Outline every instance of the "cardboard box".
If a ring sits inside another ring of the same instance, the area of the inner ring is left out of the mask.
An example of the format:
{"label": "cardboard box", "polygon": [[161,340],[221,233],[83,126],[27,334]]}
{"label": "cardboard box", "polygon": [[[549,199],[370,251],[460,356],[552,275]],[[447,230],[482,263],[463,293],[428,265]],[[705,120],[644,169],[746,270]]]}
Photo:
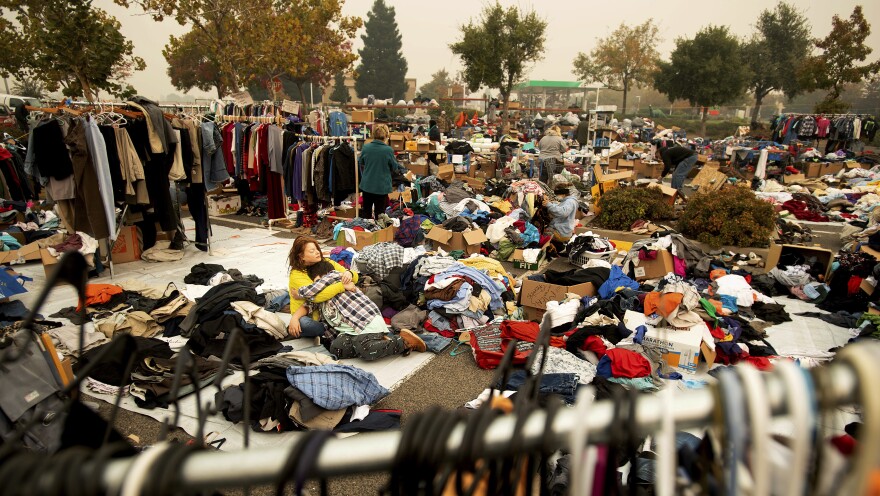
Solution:
{"label": "cardboard box", "polygon": [[447,181],[452,181],[455,177],[454,169],[454,165],[450,164],[440,165],[439,170],[437,176],[440,179]]}
{"label": "cardboard box", "polygon": [[45,248],[40,248],[39,252],[46,276],[48,277],[52,270],[55,264],[59,263],[59,260],[50,254],[49,250]]}
{"label": "cardboard box", "polygon": [[830,277],[835,253],[830,250],[819,247],[782,244],[777,244],[773,243],[770,246],[765,262],[765,271],[769,271],[778,265],[780,257],[786,252],[793,251],[800,253],[806,258],[815,257],[817,262],[823,264],[826,268],[825,280]]}
{"label": "cardboard box", "polygon": [[119,234],[111,250],[111,259],[114,264],[121,264],[140,260],[143,244],[138,226],[123,226],[120,230]]}
{"label": "cardboard box", "polygon": [[[680,330],[672,328],[656,328],[648,326],[642,343],[663,349],[662,356],[669,366],[677,369],[685,373],[692,374],[696,373],[703,346],[703,331],[706,325],[701,323],[688,330]],[[711,360],[714,362],[714,355]]]}
{"label": "cardboard box", "polygon": [[356,123],[369,123],[374,122],[374,115],[373,110],[353,110],[352,115],[351,122]]}
{"label": "cardboard box", "polygon": [[875,290],[876,286],[876,281],[872,280],[874,279],[870,277],[862,280],[860,284],[860,289],[866,293],[867,295],[871,296]]}
{"label": "cardboard box", "polygon": [[523,306],[527,317],[532,320],[540,319],[543,314],[546,310],[546,304],[550,301],[558,301],[562,299],[566,293],[573,293],[582,296],[595,296],[597,289],[592,283],[584,283],[572,286],[565,286],[535,281],[528,279],[523,279],[521,288],[518,296],[520,305]]}
{"label": "cardboard box", "polygon": [[411,203],[413,197],[411,188],[406,188],[403,192],[399,192],[395,191],[391,192],[388,196],[390,201],[395,201],[402,197],[404,202]]}
{"label": "cardboard box", "polygon": [[640,281],[662,278],[670,272],[674,272],[674,263],[672,254],[666,250],[659,250],[657,257],[653,260],[639,260],[639,264],[634,269],[635,280]]}
{"label": "cardboard box", "polygon": [[216,195],[208,197],[208,210],[210,215],[218,216],[221,215],[235,214],[241,207],[241,200],[239,195],[226,196]]}
{"label": "cardboard box", "polygon": [[481,178],[469,177],[462,177],[461,179],[467,184],[476,192],[482,192],[485,187],[485,180]]}
{"label": "cardboard box", "polygon": [[0,252],[0,264],[24,263],[28,261],[32,261],[41,259],[40,248],[36,243],[30,243],[21,247],[20,249]]}
{"label": "cardboard box", "polygon": [[394,151],[404,151],[407,139],[403,133],[391,133],[389,141],[390,145]]}
{"label": "cardboard box", "polygon": [[455,232],[447,230],[441,227],[435,226],[428,233],[426,238],[433,241],[436,248],[441,248],[445,251],[462,250],[468,255],[479,253],[480,249],[482,243],[488,240],[482,230],[474,230],[463,232]]}
{"label": "cardboard box", "polygon": [[613,181],[615,182],[621,180],[631,180],[633,176],[633,171],[627,171],[610,174],[605,174],[602,170],[600,164],[594,164],[594,172],[597,182],[602,183]]}
{"label": "cardboard box", "polygon": [[632,170],[636,169],[641,163],[640,159],[633,160],[629,160],[619,159],[614,158],[609,160],[609,168],[619,170],[623,170],[627,169]]}
{"label": "cardboard box", "polygon": [[674,205],[676,196],[677,196],[678,192],[676,189],[672,188],[661,183],[653,183],[648,186],[649,187],[659,188],[667,198],[667,202],[671,205]]}
{"label": "cardboard box", "polygon": [[429,166],[427,163],[423,164],[415,164],[411,163],[406,166],[407,169],[418,176],[426,176],[430,175],[429,170]]}
{"label": "cardboard box", "polygon": [[345,218],[349,219],[355,217],[355,207],[344,209],[340,208],[336,207],[338,208],[334,208],[334,217],[341,218]]}
{"label": "cardboard box", "polygon": [[805,174],[807,178],[820,177],[826,175],[834,175],[841,171],[844,167],[844,164],[840,162],[820,162],[816,163],[808,163],[806,169]]}
{"label": "cardboard box", "polygon": [[410,140],[405,142],[405,150],[409,152],[414,152],[418,151],[418,145],[416,141],[415,141]]}
{"label": "cardboard box", "polygon": [[435,149],[436,145],[432,142],[416,142],[416,151],[421,152],[427,152]]}
{"label": "cardboard box", "polygon": [[638,161],[634,169],[637,178],[648,178],[659,179],[661,178],[664,165],[661,163],[650,163]]}
{"label": "cardboard box", "polygon": [[708,162],[709,162],[709,156],[704,154],[698,154],[697,157],[697,164],[704,164]]}
{"label": "cardboard box", "polygon": [[807,176],[804,174],[791,174],[787,175],[783,175],[783,184],[794,184],[802,182],[806,180]]}
{"label": "cardboard box", "polygon": [[351,247],[359,251],[370,245],[383,242],[393,242],[394,238],[394,231],[392,226],[377,231],[369,232],[361,232],[355,231],[356,244],[349,243],[344,233],[340,232],[339,236],[336,240],[336,245],[343,247]]}
{"label": "cardboard box", "polygon": [[524,250],[520,249],[516,249],[511,256],[510,260],[513,264],[514,268],[526,270],[538,270],[545,260],[546,251],[542,248],[538,255],[537,261],[533,263],[525,261],[523,254]]}

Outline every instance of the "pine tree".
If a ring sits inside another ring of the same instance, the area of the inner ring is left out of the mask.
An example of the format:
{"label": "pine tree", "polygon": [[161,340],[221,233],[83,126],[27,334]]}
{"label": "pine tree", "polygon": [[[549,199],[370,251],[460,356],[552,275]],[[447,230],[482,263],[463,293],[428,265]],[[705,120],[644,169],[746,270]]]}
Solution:
{"label": "pine tree", "polygon": [[334,82],[334,87],[329,100],[343,104],[350,102],[350,96],[349,91],[345,84],[345,76],[343,72],[339,72],[335,75]]}
{"label": "pine tree", "polygon": [[405,78],[408,66],[401,52],[402,40],[395,18],[395,9],[389,6],[382,0],[376,0],[367,16],[366,32],[362,37],[365,46],[359,52],[361,63],[357,69],[359,76],[355,85],[358,96],[363,97],[373,95],[379,99],[392,98],[396,100],[404,98],[408,87]]}

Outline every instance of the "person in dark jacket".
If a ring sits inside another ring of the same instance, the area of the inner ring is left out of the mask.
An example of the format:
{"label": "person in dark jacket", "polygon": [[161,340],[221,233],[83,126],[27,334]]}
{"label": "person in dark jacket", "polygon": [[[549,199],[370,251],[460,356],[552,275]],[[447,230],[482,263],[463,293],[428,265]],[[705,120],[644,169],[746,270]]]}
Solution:
{"label": "person in dark jacket", "polygon": [[664,163],[663,177],[672,170],[673,172],[671,183],[672,188],[677,189],[680,193],[688,174],[696,163],[698,158],[696,152],[688,148],[679,145],[667,146],[662,141],[657,150],[657,158]]}
{"label": "person in dark jacket", "polygon": [[431,141],[437,142],[441,141],[441,134],[438,126],[436,120],[429,120],[429,127],[428,136]]}
{"label": "person in dark jacket", "polygon": [[359,188],[363,194],[363,212],[360,217],[377,219],[385,210],[388,204],[388,194],[392,192],[392,175],[396,172],[405,172],[404,168],[396,161],[393,150],[386,142],[389,136],[389,131],[387,125],[377,125],[373,131],[373,140],[365,144],[359,156],[358,163],[362,172]]}

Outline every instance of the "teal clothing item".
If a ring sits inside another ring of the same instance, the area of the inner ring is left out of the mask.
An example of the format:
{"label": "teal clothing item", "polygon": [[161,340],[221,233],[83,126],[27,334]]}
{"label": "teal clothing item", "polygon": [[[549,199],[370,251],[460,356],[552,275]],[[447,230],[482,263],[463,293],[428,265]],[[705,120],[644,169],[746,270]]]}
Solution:
{"label": "teal clothing item", "polygon": [[552,202],[547,205],[547,209],[552,217],[549,228],[555,231],[563,238],[571,238],[576,222],[575,216],[578,209],[578,200],[572,196],[568,196],[560,202]]}
{"label": "teal clothing item", "polygon": [[380,195],[385,195],[393,192],[392,181],[392,174],[401,168],[395,158],[393,150],[389,145],[377,140],[373,140],[364,145],[358,160],[362,173],[360,180],[360,189],[364,192]]}

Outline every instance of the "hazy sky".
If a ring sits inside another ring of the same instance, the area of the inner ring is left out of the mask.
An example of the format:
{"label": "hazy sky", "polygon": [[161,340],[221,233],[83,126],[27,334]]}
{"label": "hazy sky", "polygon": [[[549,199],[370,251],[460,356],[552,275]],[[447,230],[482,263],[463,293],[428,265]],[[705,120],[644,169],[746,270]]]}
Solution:
{"label": "hazy sky", "polygon": [[[533,3],[501,0],[502,5],[536,10],[548,23],[546,50],[543,59],[534,63],[529,75],[529,79],[574,80],[571,70],[571,62],[579,51],[589,52],[595,45],[597,39],[605,36],[622,23],[640,24],[649,18],[654,18],[659,27],[662,40],[659,50],[662,57],[668,57],[677,37],[691,37],[702,27],[709,24],[728,25],[736,35],[744,37],[750,34],[760,11],[775,6],[775,0],[707,0],[699,2],[681,0],[651,1],[646,0],[608,1],[582,0],[548,0]],[[478,17],[485,2],[469,0],[419,1],[385,0],[396,8],[396,18],[403,41],[403,52],[409,67],[408,76],[417,78],[419,87],[428,81],[432,73],[444,67],[454,75],[461,67],[447,46],[458,39],[458,27],[469,19]],[[141,94],[158,99],[170,93],[181,93],[172,86],[167,75],[167,65],[161,53],[170,35],[180,35],[189,30],[171,19],[158,24],[138,8],[124,9],[113,4],[111,0],[95,0],[94,5],[116,16],[122,25],[122,33],[134,42],[135,52],[147,62],[147,69],[129,80]],[[812,24],[814,37],[823,37],[830,32],[832,15],[848,17],[855,5],[863,4],[865,17],[874,29],[867,42],[874,50],[869,60],[876,60],[880,55],[880,2],[873,0],[859,2],[847,0],[800,1],[792,0],[793,4],[804,12]],[[343,7],[344,14],[365,17],[374,0],[348,0]],[[187,93],[197,97],[217,95],[194,90]],[[355,49],[361,48],[361,29],[355,42]]]}

